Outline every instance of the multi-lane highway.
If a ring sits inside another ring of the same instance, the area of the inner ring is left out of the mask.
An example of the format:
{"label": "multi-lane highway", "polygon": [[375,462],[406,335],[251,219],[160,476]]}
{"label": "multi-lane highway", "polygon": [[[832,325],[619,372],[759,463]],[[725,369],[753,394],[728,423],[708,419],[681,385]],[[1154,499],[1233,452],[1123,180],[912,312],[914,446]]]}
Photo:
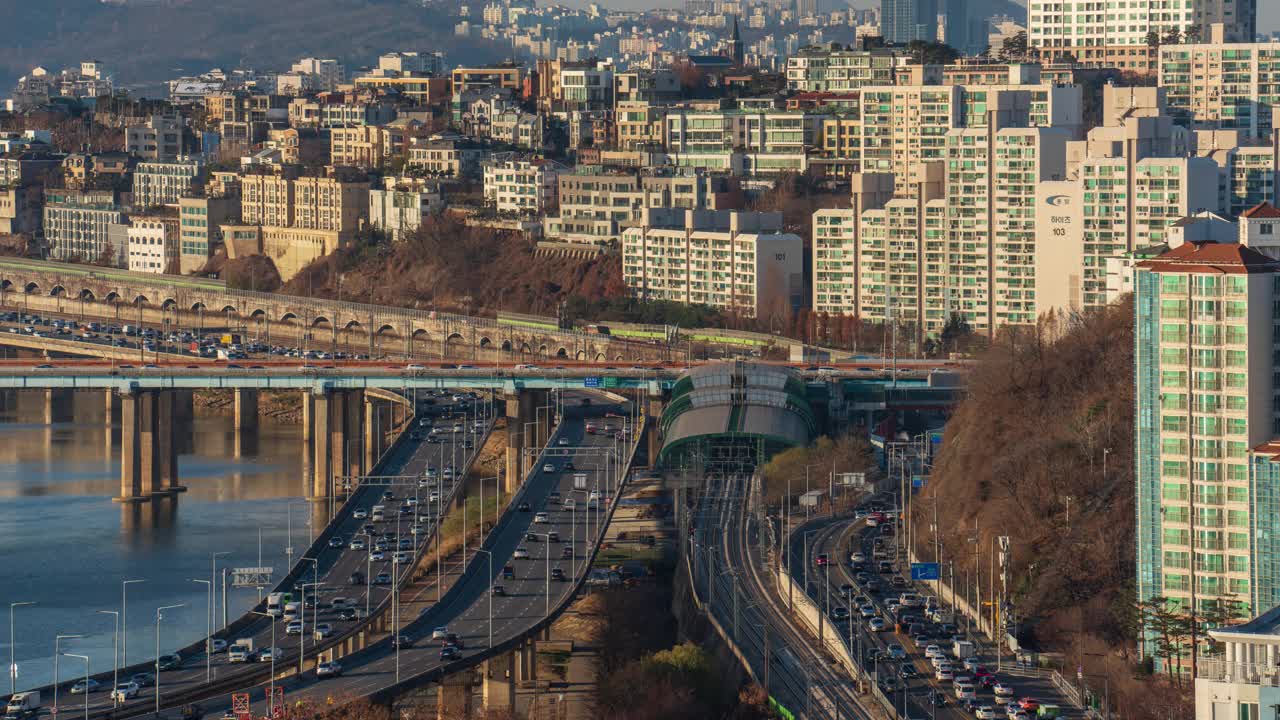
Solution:
{"label": "multi-lane highway", "polygon": [[[299,634],[287,634],[287,622],[258,616],[233,633],[219,632],[213,636],[230,644],[237,640],[252,639],[255,650],[273,647],[273,627],[276,668],[298,663],[300,649],[312,656],[317,643],[314,628],[327,624],[329,637],[340,635],[389,600],[393,584],[431,548],[427,540],[434,537],[436,523],[447,511],[457,486],[493,424],[492,406],[479,397],[443,395],[429,397],[419,391],[417,440],[406,438],[383,463],[384,475],[401,478],[392,486],[372,482],[358,487],[333,522],[334,533],[327,544],[313,552],[304,552],[296,565],[303,566],[292,589],[295,600],[301,601],[306,592],[308,606]],[[245,676],[247,685],[255,675],[266,677],[270,663],[257,657],[244,665],[232,664],[226,651],[213,654],[207,667],[204,653],[183,658],[180,667],[159,673],[162,708],[166,698],[196,690],[206,682],[206,668],[220,684],[232,675]],[[116,709],[118,718],[144,714],[155,709],[155,685],[152,678],[139,678],[145,686]],[[112,709],[110,690],[112,676],[100,676],[101,689],[89,695],[90,712],[96,714]],[[69,695],[70,682],[60,689],[60,702],[82,707],[83,697]],[[151,664],[121,670],[121,683],[138,673],[156,673]],[[375,505],[384,507],[383,520],[373,520]],[[346,598],[342,608],[333,608],[333,598]],[[409,554],[401,563],[395,562],[396,552]],[[52,688],[44,689],[45,697],[52,701]]]}
{"label": "multi-lane highway", "polygon": [[[909,581],[910,574],[897,562],[892,523],[868,527],[865,507],[855,516],[818,519],[797,529],[788,556],[790,572],[819,608],[824,608],[829,627],[838,632],[855,659],[863,665],[903,717],[925,717],[964,720],[991,715],[1006,718],[1004,703],[998,702],[992,689],[997,682],[1011,689],[1014,701],[1027,697],[1061,706],[1063,718],[1073,716],[1047,679],[1035,675],[998,673],[990,658],[978,658],[978,664],[968,669],[953,655],[954,639],[969,639],[953,624],[930,621],[923,606],[899,612],[916,618],[908,624],[896,623],[891,607],[899,604],[903,593],[914,593],[924,600],[932,591]],[[951,658],[952,676],[975,678],[982,674],[991,674],[993,679],[974,683],[976,693],[968,705],[957,696],[954,680],[941,678],[924,651],[933,644]],[[809,534],[807,557],[802,536]],[[881,629],[872,629],[871,623],[884,623]],[[819,555],[826,558],[822,565],[816,562]],[[863,559],[854,562],[855,553]]]}
{"label": "multi-lane highway", "polygon": [[[563,417],[538,463],[482,546],[483,552],[470,556],[467,570],[443,598],[416,618],[407,618],[399,633],[405,641],[394,645],[389,638],[341,659],[342,676],[320,679],[313,671],[275,684],[286,692],[286,702],[367,696],[402,682],[411,684],[472,665],[492,644],[497,645],[528,632],[566,600],[582,574],[588,572],[591,547],[600,535],[611,499],[617,495],[634,439],[618,437],[627,423],[625,407],[599,403],[599,396],[582,393],[565,393]],[[263,706],[267,684],[261,683],[250,691],[256,707]],[[218,717],[230,704],[204,703],[210,717]],[[575,476],[586,474],[584,489],[575,488]],[[449,636],[453,650],[444,650],[445,634]],[[590,504],[591,491],[598,489],[600,497]]]}

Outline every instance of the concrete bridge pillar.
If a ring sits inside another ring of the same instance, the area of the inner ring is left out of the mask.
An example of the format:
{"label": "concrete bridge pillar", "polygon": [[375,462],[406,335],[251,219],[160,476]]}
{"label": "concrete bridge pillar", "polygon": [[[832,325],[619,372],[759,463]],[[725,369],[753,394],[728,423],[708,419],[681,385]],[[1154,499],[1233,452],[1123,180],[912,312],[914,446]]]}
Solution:
{"label": "concrete bridge pillar", "polygon": [[311,428],[313,453],[312,472],[312,495],[314,499],[328,498],[331,494],[330,485],[331,468],[330,429],[332,395],[328,393],[310,394],[312,407]]}
{"label": "concrete bridge pillar", "polygon": [[645,416],[645,428],[648,463],[651,467],[656,465],[659,453],[662,447],[662,440],[660,436],[660,427],[662,414],[665,409],[665,399],[659,395],[649,395]]}
{"label": "concrete bridge pillar", "polygon": [[184,490],[178,482],[178,434],[175,428],[175,391],[161,391],[156,393],[157,398],[156,459],[159,470],[156,480],[155,494],[167,494]]}
{"label": "concrete bridge pillar", "polygon": [[314,395],[309,391],[302,392],[302,419],[303,441],[309,445],[313,440],[313,418],[315,405],[314,400]]}
{"label": "concrete bridge pillar", "polygon": [[193,431],[194,419],[194,391],[180,389],[171,391],[173,407],[172,414],[173,419],[171,430],[173,434],[175,451],[178,454],[190,453],[194,451],[194,435]]}
{"label": "concrete bridge pillar", "polygon": [[115,422],[119,415],[120,411],[120,397],[112,390],[106,390],[104,396],[104,425],[109,427]]}
{"label": "concrete bridge pillar", "polygon": [[115,500],[122,502],[145,501],[162,488],[162,472],[160,438],[160,393],[153,391],[137,391],[121,396],[121,493]]}
{"label": "concrete bridge pillar", "polygon": [[472,694],[473,680],[472,673],[464,671],[446,676],[441,680],[438,693],[437,716],[438,720],[455,720],[472,717]]}
{"label": "concrete bridge pillar", "polygon": [[44,424],[49,425],[57,423],[70,422],[73,418],[73,406],[74,390],[68,389],[56,389],[50,388],[44,390]]}
{"label": "concrete bridge pillar", "polygon": [[[507,433],[507,450],[505,480],[505,492],[513,492],[522,484],[527,473],[529,463],[524,458],[525,447],[534,443],[526,441],[526,430],[533,431],[532,427],[526,428],[525,423],[536,423],[536,413],[537,399],[533,391],[519,390],[505,396],[505,402]],[[532,438],[534,434],[530,432],[527,437]]]}
{"label": "concrete bridge pillar", "polygon": [[344,436],[343,441],[346,453],[346,463],[342,474],[349,476],[359,476],[366,473],[365,454],[362,441],[364,430],[365,392],[357,389],[345,391],[344,406]]}
{"label": "concrete bridge pillar", "polygon": [[364,466],[367,472],[371,470],[376,463],[378,454],[380,450],[379,423],[379,406],[370,396],[365,395],[363,406],[363,431],[362,435],[363,441]]}
{"label": "concrete bridge pillar", "polygon": [[234,429],[238,432],[256,432],[258,428],[258,411],[259,397],[257,389],[247,388],[235,388],[234,393]]}
{"label": "concrete bridge pillar", "polygon": [[482,700],[485,711],[513,710],[515,706],[516,677],[515,666],[516,651],[512,651],[484,662],[482,669]]}

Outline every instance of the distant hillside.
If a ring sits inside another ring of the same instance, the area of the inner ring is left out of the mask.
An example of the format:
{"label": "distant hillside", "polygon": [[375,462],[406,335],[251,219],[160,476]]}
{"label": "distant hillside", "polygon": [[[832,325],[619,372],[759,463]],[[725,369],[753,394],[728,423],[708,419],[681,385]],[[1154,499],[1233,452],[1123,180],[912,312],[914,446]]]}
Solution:
{"label": "distant hillside", "polygon": [[16,79],[38,64],[54,70],[91,58],[109,63],[119,85],[153,91],[164,79],[214,68],[243,66],[261,69],[287,69],[292,60],[309,55],[337,58],[349,66],[370,65],[380,53],[392,50],[444,50],[450,62],[460,63],[502,59],[504,52],[490,44],[453,36],[457,3],[424,5],[412,0],[173,0],[107,4],[94,0],[0,0],[0,97],[5,95]]}

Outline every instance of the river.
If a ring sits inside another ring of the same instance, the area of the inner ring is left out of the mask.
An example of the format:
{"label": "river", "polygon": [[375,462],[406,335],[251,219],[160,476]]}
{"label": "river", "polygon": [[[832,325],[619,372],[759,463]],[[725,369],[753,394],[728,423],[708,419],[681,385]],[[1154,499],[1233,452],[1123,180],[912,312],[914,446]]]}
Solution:
{"label": "river", "polygon": [[[18,690],[48,683],[53,676],[55,636],[62,633],[85,636],[61,640],[61,652],[90,656],[90,670],[95,673],[112,668],[116,617],[99,611],[121,611],[123,579],[141,579],[127,588],[127,661],[142,662],[155,657],[157,607],[182,604],[163,613],[159,638],[162,653],[192,643],[205,635],[208,609],[206,586],[192,580],[210,580],[214,552],[219,567],[273,566],[278,579],[285,569],[290,524],[294,549],[300,554],[309,543],[308,517],[313,505],[303,500],[305,463],[300,425],[278,423],[264,417],[255,436],[237,440],[230,415],[196,413],[189,445],[179,457],[179,482],[189,490],[175,497],[131,506],[111,502],[119,487],[119,428],[106,428],[103,393],[75,393],[74,421],[45,425],[41,393],[0,392],[0,599],[0,614],[14,602],[35,602],[14,610]],[[257,589],[228,589],[227,614],[232,621],[257,601]],[[65,680],[84,676],[84,660],[63,656],[58,674]],[[7,617],[1,618],[0,652],[7,656],[11,646]],[[215,630],[222,619],[220,584]]]}

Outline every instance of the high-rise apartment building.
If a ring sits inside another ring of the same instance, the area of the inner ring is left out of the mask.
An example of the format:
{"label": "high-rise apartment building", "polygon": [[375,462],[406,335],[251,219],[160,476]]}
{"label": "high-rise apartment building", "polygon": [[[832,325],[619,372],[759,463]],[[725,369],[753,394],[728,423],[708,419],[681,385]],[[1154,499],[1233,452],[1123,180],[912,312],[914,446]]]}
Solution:
{"label": "high-rise apartment building", "polygon": [[939,0],[880,0],[880,22],[882,35],[887,43],[905,45],[914,40],[934,41],[939,39],[938,29]]}
{"label": "high-rise apartment building", "polygon": [[1159,86],[1165,90],[1169,113],[1191,129],[1238,130],[1244,138],[1269,140],[1278,126],[1274,111],[1280,104],[1280,43],[1239,42],[1168,45],[1159,48]]}
{"label": "high-rise apartment building", "polygon": [[810,46],[787,58],[786,73],[788,90],[797,92],[838,93],[850,92],[869,85],[888,86],[895,84],[895,51],[885,48],[862,50]]}

